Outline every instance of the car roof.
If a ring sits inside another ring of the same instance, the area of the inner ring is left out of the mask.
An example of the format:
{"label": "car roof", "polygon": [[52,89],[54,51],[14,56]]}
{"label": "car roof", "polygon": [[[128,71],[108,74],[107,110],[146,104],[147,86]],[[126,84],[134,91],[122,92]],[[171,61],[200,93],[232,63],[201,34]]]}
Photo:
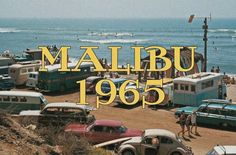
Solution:
{"label": "car roof", "polygon": [[[61,68],[61,64],[56,64],[52,65],[49,65],[44,67],[48,69],[48,72],[51,72],[56,71]],[[93,66],[93,63],[91,62],[82,62],[80,66],[79,67],[79,68]],[[69,69],[76,67],[77,63],[68,63],[68,68],[71,68]]]}
{"label": "car roof", "polygon": [[223,146],[219,145],[220,146],[215,146],[214,149],[216,152],[223,155],[225,153],[231,155],[236,154],[236,146],[232,146],[228,145]]}
{"label": "car roof", "polygon": [[175,139],[176,137],[176,135],[172,132],[168,130],[162,129],[146,129],[144,132],[144,136],[164,136],[169,137]]}
{"label": "car roof", "polygon": [[109,79],[114,82],[114,83],[119,82],[125,81],[127,79],[121,78],[111,78],[113,79]]}
{"label": "car roof", "polygon": [[64,102],[56,102],[54,103],[50,103],[45,106],[44,109],[47,108],[77,108],[87,110],[94,110],[96,109],[91,106],[85,105],[81,105],[76,103]]}
{"label": "car roof", "polygon": [[95,120],[94,124],[96,125],[107,126],[118,127],[123,125],[121,121],[111,120]]}
{"label": "car roof", "polygon": [[102,78],[103,77],[95,76],[91,76],[89,77],[85,80],[93,80]]}
{"label": "car roof", "polygon": [[0,91],[0,96],[19,96],[26,97],[24,96],[34,97],[38,97],[43,96],[41,93],[35,92],[19,91]]}

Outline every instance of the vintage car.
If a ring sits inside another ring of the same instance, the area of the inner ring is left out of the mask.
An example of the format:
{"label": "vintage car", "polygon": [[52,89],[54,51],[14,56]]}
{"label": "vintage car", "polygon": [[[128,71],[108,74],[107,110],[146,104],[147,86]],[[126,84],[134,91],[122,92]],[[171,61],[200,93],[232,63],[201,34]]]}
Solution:
{"label": "vintage car", "polygon": [[92,124],[86,125],[79,124],[77,123],[72,123],[66,126],[65,128],[65,132],[70,133],[72,133],[81,137],[85,137],[89,142],[95,144],[120,138],[129,137],[139,136],[143,133],[142,132],[141,130],[133,129],[129,129],[124,126],[120,121],[108,120],[95,120]]}
{"label": "vintage car", "polygon": [[231,102],[227,100],[214,99],[210,99],[208,100],[204,100],[202,104],[198,107],[186,107],[178,108],[176,112],[175,113],[176,118],[178,118],[179,115],[180,117],[180,113],[183,112],[188,115],[189,114],[190,114],[194,111],[196,111],[197,115],[197,123],[199,124],[203,124],[215,126],[218,126],[226,128],[230,127],[235,128],[236,126],[236,104],[232,104]]}
{"label": "vintage car", "polygon": [[97,92],[95,91],[95,87],[98,82],[104,78],[97,76],[91,76],[87,78],[86,81],[86,92],[93,93]]}
{"label": "vintage car", "polygon": [[[117,89],[118,91],[121,85],[122,84],[127,80],[123,78],[117,78],[115,79],[110,79],[115,85]],[[105,93],[110,92],[110,87],[109,83],[104,82],[102,85],[101,90]]]}
{"label": "vintage car", "polygon": [[95,119],[95,117],[93,115],[89,114],[94,108],[90,106],[83,105],[79,105],[76,103],[62,102],[58,102],[60,103],[50,103],[45,106],[42,111],[38,110],[29,110],[20,112],[19,116],[20,115],[22,117],[31,117],[36,118],[39,124],[44,124],[49,125],[47,124],[58,125],[64,125],[70,122],[89,123],[93,122]]}
{"label": "vintage car", "polygon": [[[139,137],[135,137],[128,139],[119,145],[117,149],[116,150],[119,155],[193,155],[191,148],[188,147],[184,145],[181,139],[173,133],[167,130],[161,129],[148,129],[144,131],[143,135]],[[153,144],[153,139],[157,139],[158,142],[154,143]]]}
{"label": "vintage car", "polygon": [[[144,92],[144,88],[140,86],[139,88],[136,88],[136,85],[128,85],[126,88],[126,90],[131,89],[136,89],[139,93],[139,100],[138,102],[142,101],[144,95],[146,98],[147,94],[147,93]],[[134,96],[132,92],[130,91],[126,92],[125,95],[126,101],[130,103],[131,102],[134,100]],[[119,94],[117,94],[115,99],[114,101],[118,104],[122,104],[122,102],[120,98]]]}
{"label": "vintage car", "polygon": [[228,145],[222,146],[224,145],[218,145],[216,146],[205,155],[236,155],[236,146]]}

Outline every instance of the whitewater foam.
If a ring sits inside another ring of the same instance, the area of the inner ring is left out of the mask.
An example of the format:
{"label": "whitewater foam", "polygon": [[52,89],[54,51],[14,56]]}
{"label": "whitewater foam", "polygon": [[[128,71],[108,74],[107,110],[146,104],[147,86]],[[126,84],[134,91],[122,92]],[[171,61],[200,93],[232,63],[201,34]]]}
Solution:
{"label": "whitewater foam", "polygon": [[81,39],[78,40],[82,42],[97,43],[103,44],[116,43],[139,43],[151,41],[148,39],[113,39],[97,40]]}
{"label": "whitewater foam", "polygon": [[0,28],[0,33],[10,33],[21,32],[21,30],[18,30],[14,28]]}

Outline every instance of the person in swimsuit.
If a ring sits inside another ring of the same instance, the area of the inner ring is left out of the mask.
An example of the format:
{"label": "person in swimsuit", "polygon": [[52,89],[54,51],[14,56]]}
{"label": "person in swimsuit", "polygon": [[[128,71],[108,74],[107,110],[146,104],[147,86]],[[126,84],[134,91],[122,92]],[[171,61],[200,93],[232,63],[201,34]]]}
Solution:
{"label": "person in swimsuit", "polygon": [[178,133],[179,136],[180,134],[181,132],[183,137],[184,135],[185,125],[186,121],[186,117],[184,111],[182,111],[179,118],[179,122],[181,129]]}

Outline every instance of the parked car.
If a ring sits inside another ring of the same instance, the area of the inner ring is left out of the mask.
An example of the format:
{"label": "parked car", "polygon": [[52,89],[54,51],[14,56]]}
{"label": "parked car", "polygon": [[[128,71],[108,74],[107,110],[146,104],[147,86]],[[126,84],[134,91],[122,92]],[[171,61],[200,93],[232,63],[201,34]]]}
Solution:
{"label": "parked car", "polygon": [[[125,88],[128,90],[129,89],[136,89],[139,93],[139,100],[138,102],[142,101],[143,97],[143,96],[147,96],[147,93],[144,92],[144,88],[140,86],[138,89],[136,86],[137,85],[129,85]],[[133,93],[128,91],[128,92],[125,93],[125,97],[127,102],[132,102],[134,100],[134,96]],[[117,94],[115,99],[114,101],[119,104],[122,104],[122,102],[120,98],[120,96],[121,95]]]}
{"label": "parked car", "polygon": [[95,144],[120,138],[129,137],[139,136],[143,133],[142,132],[141,130],[133,129],[129,129],[124,126],[120,121],[108,120],[95,120],[92,124],[88,125],[84,125],[76,123],[74,123],[70,124],[65,127],[65,132],[69,132],[79,136],[87,138],[87,140],[91,143]]}
{"label": "parked car", "polygon": [[229,145],[221,146],[223,145],[218,145],[216,146],[205,155],[236,155],[236,146]]}
{"label": "parked car", "polygon": [[91,110],[94,110],[94,108],[90,106],[83,105],[79,105],[76,103],[62,102],[58,102],[60,103],[52,103],[48,104],[44,107],[42,111],[38,110],[34,110],[22,111],[19,115],[23,117],[23,116],[28,117],[30,116],[36,118],[39,124],[43,124],[48,125],[46,124],[59,125],[65,125],[70,122],[89,123],[93,122],[95,119],[95,117],[93,115],[89,114]]}
{"label": "parked car", "polygon": [[15,86],[14,80],[9,76],[6,74],[2,75],[0,75],[0,90],[10,90],[14,88]]}
{"label": "parked car", "polygon": [[176,112],[175,111],[175,116],[177,117],[179,116],[181,112],[183,112],[188,115],[189,114],[190,114],[194,111],[196,111],[197,115],[197,123],[211,125],[225,127],[236,127],[236,104],[232,104],[231,102],[227,100],[214,99],[210,99],[208,100],[204,100],[202,104],[198,107],[188,107],[178,108]]}
{"label": "parked car", "polygon": [[[180,138],[173,133],[167,130],[161,129],[148,129],[143,132],[142,136],[138,137],[135,137],[131,138],[124,142],[119,146],[118,147],[117,151],[119,155],[150,155],[154,154],[167,155],[193,155],[193,154],[190,147],[185,146]],[[152,143],[153,139],[157,139],[159,142],[158,144],[158,141],[155,145]]]}
{"label": "parked car", "polygon": [[95,93],[96,91],[95,92],[95,87],[98,82],[104,78],[97,76],[91,76],[87,78],[86,81],[86,92]]}
{"label": "parked car", "polygon": [[[115,79],[110,79],[115,85],[117,89],[118,91],[120,87],[126,80],[127,79],[122,78],[117,78]],[[101,87],[101,90],[105,93],[110,92],[110,87],[109,83],[104,82]]]}

